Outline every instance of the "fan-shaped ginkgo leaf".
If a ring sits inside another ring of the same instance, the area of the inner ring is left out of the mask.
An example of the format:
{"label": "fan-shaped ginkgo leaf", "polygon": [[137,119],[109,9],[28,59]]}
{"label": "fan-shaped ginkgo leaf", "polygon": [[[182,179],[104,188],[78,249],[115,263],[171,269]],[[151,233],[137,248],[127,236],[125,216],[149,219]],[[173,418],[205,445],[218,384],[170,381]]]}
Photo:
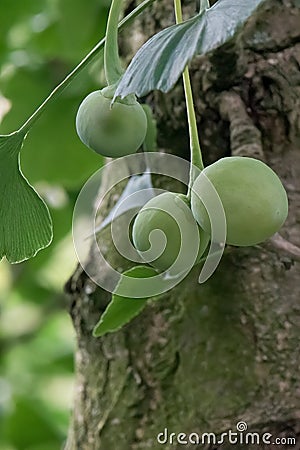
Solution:
{"label": "fan-shaped ginkgo leaf", "polygon": [[50,215],[47,206],[23,175],[20,168],[20,151],[24,138],[23,134],[16,132],[9,135],[4,135],[0,136],[0,260],[5,256],[10,263],[17,263],[32,257],[40,250],[48,246],[52,239],[52,224]]}

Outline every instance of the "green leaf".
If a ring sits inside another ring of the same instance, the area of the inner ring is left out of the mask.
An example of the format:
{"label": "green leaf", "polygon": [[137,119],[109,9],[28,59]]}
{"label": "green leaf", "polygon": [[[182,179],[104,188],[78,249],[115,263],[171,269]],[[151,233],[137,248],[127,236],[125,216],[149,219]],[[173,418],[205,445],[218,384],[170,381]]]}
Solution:
{"label": "green leaf", "polygon": [[26,179],[22,173],[20,167],[20,151],[24,139],[24,135],[17,132],[10,135],[0,136],[0,168],[1,172],[0,181],[0,260],[5,256],[10,263],[17,263],[32,257],[40,250],[48,246],[52,239],[52,224],[50,215],[46,205]]}
{"label": "green leaf", "polygon": [[[132,319],[138,315],[146,305],[148,298],[138,298],[122,297],[117,295],[118,289],[122,283],[122,288],[126,282],[126,278],[122,278],[121,282],[117,287],[115,292],[112,297],[112,300],[101,317],[100,320],[94,329],[93,334],[96,337],[102,336],[107,333],[117,331]],[[124,272],[127,277],[138,278],[148,278],[157,275],[156,269],[146,266],[136,266]]]}
{"label": "green leaf", "polygon": [[245,21],[264,0],[219,0],[216,4],[190,19],[184,22],[165,29],[155,35],[141,47],[132,60],[120,82],[114,97],[124,97],[133,93],[140,97],[155,89],[167,92],[174,86],[186,65],[196,54],[204,54],[221,45],[231,38]]}

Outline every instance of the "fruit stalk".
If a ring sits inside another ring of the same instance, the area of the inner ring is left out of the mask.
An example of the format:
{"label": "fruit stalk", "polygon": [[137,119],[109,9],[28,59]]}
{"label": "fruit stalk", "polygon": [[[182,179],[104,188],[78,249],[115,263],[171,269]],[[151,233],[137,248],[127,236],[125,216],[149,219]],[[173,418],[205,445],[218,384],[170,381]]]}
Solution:
{"label": "fruit stalk", "polygon": [[[191,160],[189,183],[187,196],[190,200],[191,192],[191,188],[193,183],[195,179],[199,173],[196,168],[200,170],[204,168],[197,127],[192,91],[189,73],[188,66],[186,66],[183,72],[183,81],[186,105],[187,107],[187,113],[189,129]],[[182,17],[181,0],[174,0],[174,5],[176,21],[177,24],[183,21]]]}
{"label": "fruit stalk", "polygon": [[106,79],[108,85],[112,85],[118,82],[123,73],[123,69],[121,63],[119,55],[118,46],[118,22],[123,0],[112,0],[112,2],[109,13],[106,32],[106,39],[104,47],[104,67]]}
{"label": "fruit stalk", "polygon": [[199,13],[200,13],[205,10],[205,9],[210,8],[210,4],[209,0],[200,0],[200,4]]}

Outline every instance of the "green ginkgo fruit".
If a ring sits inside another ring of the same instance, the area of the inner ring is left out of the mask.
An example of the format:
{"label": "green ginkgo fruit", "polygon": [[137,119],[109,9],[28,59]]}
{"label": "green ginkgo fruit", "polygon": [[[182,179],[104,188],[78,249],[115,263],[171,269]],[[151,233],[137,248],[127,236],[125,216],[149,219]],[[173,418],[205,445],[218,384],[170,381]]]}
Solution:
{"label": "green ginkgo fruit", "polygon": [[192,186],[191,205],[193,214],[198,223],[206,232],[210,232],[211,228],[210,220],[201,198],[207,189],[206,176],[215,188],[224,208],[227,225],[226,243],[237,246],[248,246],[257,244],[267,239],[280,229],[286,219],[288,212],[288,201],[286,192],[279,178],[271,168],[259,160],[247,157],[227,157],[221,159],[204,169],[197,178]]}
{"label": "green ginkgo fruit", "polygon": [[186,196],[172,192],[165,192],[149,200],[139,212],[133,224],[132,236],[134,245],[147,262],[157,269],[161,271],[167,270],[178,260],[178,271],[192,266],[198,262],[207,246],[209,239],[209,235],[199,228],[192,214]]}
{"label": "green ginkgo fruit", "polygon": [[76,117],[76,130],[82,142],[96,152],[104,156],[113,158],[120,157],[136,152],[143,142],[145,138],[147,129],[147,120],[146,115],[142,107],[133,96],[123,100],[118,99],[112,104],[112,98],[111,94],[106,94],[107,88],[101,91],[99,90],[89,94],[80,105]]}

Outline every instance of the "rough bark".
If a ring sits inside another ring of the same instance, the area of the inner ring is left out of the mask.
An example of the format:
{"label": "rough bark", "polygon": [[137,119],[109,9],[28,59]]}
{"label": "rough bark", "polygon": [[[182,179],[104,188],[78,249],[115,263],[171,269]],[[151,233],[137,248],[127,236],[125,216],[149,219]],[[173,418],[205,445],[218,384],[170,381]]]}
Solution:
{"label": "rough bark", "polygon": [[[300,5],[298,0],[268,0],[248,22],[236,39],[205,57],[196,57],[191,66],[193,87],[202,147],[206,164],[229,154],[249,155],[265,160],[280,176],[287,190],[289,199],[289,217],[280,234],[262,245],[246,248],[228,248],[215,274],[203,286],[197,283],[198,267],[182,283],[157,302],[150,303],[142,314],[120,332],[96,340],[90,333],[109,300],[109,294],[96,287],[79,267],[66,286],[70,301],[70,310],[77,336],[75,403],[67,450],[134,450],[182,448],[181,444],[160,446],[155,438],[166,427],[171,433],[211,432],[220,433],[230,428],[236,431],[236,423],[241,420],[246,421],[250,430],[263,430],[276,436],[296,436],[300,434],[299,345],[300,316],[299,296],[300,197],[299,190],[300,168]],[[153,107],[158,123],[160,149],[188,158],[188,137],[181,82],[169,94],[153,93],[146,100]],[[122,35],[122,51],[128,55],[157,30],[173,22],[172,2],[160,1],[137,22],[133,31]],[[185,14],[189,16],[195,13],[195,2],[185,1]],[[184,448],[233,448],[229,444],[221,446],[187,445]],[[103,235],[112,260],[115,254],[108,236]],[[275,448],[261,443],[237,448]],[[276,448],[289,448],[286,444]]]}

